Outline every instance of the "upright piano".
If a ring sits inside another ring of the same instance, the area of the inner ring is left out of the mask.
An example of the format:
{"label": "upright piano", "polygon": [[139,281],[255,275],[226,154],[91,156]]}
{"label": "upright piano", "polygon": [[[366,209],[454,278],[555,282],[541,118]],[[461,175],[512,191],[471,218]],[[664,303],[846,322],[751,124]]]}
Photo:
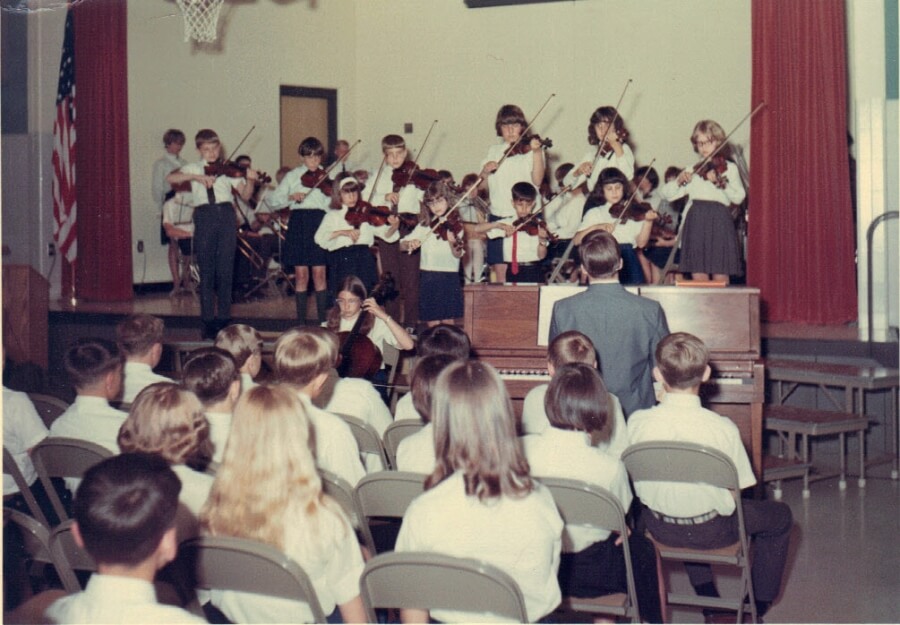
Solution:
{"label": "upright piano", "polygon": [[[664,310],[670,330],[688,332],[701,338],[710,350],[712,377],[701,389],[704,405],[734,421],[738,427],[758,478],[762,475],[762,408],[764,401],[764,368],[760,358],[759,319],[759,289],[746,287],[715,288],[672,286],[627,287],[632,293],[658,301]],[[521,410],[522,400],[531,388],[549,379],[546,373],[547,347],[538,343],[540,285],[514,285],[477,284],[464,287],[464,328],[471,340],[475,356],[491,364],[501,372],[517,410]]]}

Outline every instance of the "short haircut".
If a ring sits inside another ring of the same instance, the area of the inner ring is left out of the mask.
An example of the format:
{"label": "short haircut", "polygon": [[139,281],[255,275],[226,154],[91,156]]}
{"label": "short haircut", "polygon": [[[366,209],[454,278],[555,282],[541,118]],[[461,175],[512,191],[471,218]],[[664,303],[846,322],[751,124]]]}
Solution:
{"label": "short haircut", "polygon": [[538,194],[537,189],[529,182],[516,182],[511,189],[512,201],[526,201],[530,203],[535,202]]}
{"label": "short haircut", "polygon": [[544,404],[546,414],[552,426],[560,429],[590,432],[601,432],[605,428],[609,413],[609,394],[598,371],[592,366],[581,363],[563,364],[555,373],[549,385]]}
{"label": "short haircut", "polygon": [[164,335],[164,322],[160,318],[147,314],[140,313],[128,316],[116,326],[116,337],[121,348],[127,356],[144,356],[157,343],[161,343]]}
{"label": "short haircut", "polygon": [[262,353],[263,340],[261,334],[251,326],[244,324],[232,324],[219,331],[215,339],[215,346],[230,353],[238,369],[242,368],[246,362],[251,356]]}
{"label": "short haircut", "polygon": [[209,437],[209,426],[198,398],[191,392],[174,383],[161,382],[149,385],[140,392],[133,402],[128,416],[121,426],[118,436],[118,442],[122,452],[141,452],[157,454],[173,465],[187,464],[196,468],[205,468],[212,456],[213,447]]}
{"label": "short haircut", "polygon": [[523,130],[528,126],[528,124],[522,109],[516,105],[508,104],[504,104],[498,111],[495,121],[495,129],[497,136],[502,136],[501,127],[507,124],[520,124]]}
{"label": "short haircut", "polygon": [[646,179],[649,183],[652,190],[657,188],[659,184],[659,176],[655,168],[648,166],[637,167],[635,171],[634,181],[636,185],[641,179],[643,179],[646,173]]}
{"label": "short haircut", "polygon": [[682,170],[682,168],[675,166],[670,166],[666,168],[664,176],[666,183],[670,180],[678,177]]}
{"label": "short haircut", "polygon": [[582,264],[591,279],[613,277],[617,271],[621,257],[618,243],[613,235],[601,230],[596,230],[587,234],[582,240],[579,250]]}
{"label": "short haircut", "polygon": [[80,390],[93,385],[98,382],[109,373],[123,366],[123,358],[116,345],[110,341],[103,339],[80,339],[69,348],[64,356],[63,363],[64,368],[70,380],[75,388]]}
{"label": "short haircut", "polygon": [[607,167],[602,170],[598,178],[596,188],[600,188],[604,185],[617,183],[623,185],[623,191],[628,192],[629,188],[629,180],[622,171],[614,167]]}
{"label": "short haircut", "polygon": [[410,378],[410,392],[412,396],[413,405],[423,422],[427,423],[431,422],[431,407],[434,385],[439,375],[449,364],[453,363],[457,359],[447,354],[439,354],[420,358],[416,363]]}
{"label": "short haircut", "polygon": [[570,162],[566,162],[558,166],[554,172],[554,178],[558,185],[562,185],[564,179],[574,167],[574,164]]}
{"label": "short haircut", "polygon": [[580,363],[591,366],[595,366],[597,361],[595,346],[587,336],[580,332],[572,330],[564,332],[555,337],[548,347],[548,362],[557,370],[564,365],[574,363]]}
{"label": "short haircut", "polygon": [[702,340],[691,334],[683,332],[677,332],[668,335],[658,343],[655,353],[656,363],[667,385],[677,389],[688,389],[701,385],[709,360],[709,353],[708,349]]}
{"label": "short haircut", "polygon": [[617,113],[615,108],[611,106],[603,106],[596,109],[592,114],[589,120],[588,131],[588,140],[591,145],[598,145],[600,141],[601,137],[597,137],[594,126],[599,123],[604,121],[613,123],[613,128],[610,128],[609,133],[611,133],[624,130],[624,122],[621,117]]}
{"label": "short haircut", "polygon": [[697,140],[701,134],[707,135],[712,139],[721,144],[726,143],[718,153],[718,154],[726,158],[731,157],[731,151],[730,147],[727,143],[727,136],[721,125],[714,121],[706,119],[698,122],[693,129],[691,137],[691,142],[694,148],[695,152],[699,152],[697,145]]}
{"label": "short haircut", "polygon": [[173,144],[184,145],[186,141],[185,133],[178,129],[168,129],[163,136],[164,147]]}
{"label": "short haircut", "polygon": [[195,394],[205,407],[225,400],[233,382],[239,379],[239,374],[233,358],[226,350],[216,347],[204,347],[192,352],[183,368],[182,379],[185,388]]}
{"label": "short haircut", "polygon": [[338,353],[338,340],[336,335],[327,329],[319,327],[298,327],[287,331],[277,341],[275,347],[275,374],[281,382],[303,387],[313,381],[318,375],[326,373],[336,365]]}
{"label": "short haircut", "polygon": [[197,148],[200,148],[202,144],[211,143],[220,143],[219,137],[215,131],[211,129],[202,129],[195,134],[195,144]]}
{"label": "short haircut", "polygon": [[406,148],[406,143],[402,136],[395,134],[390,134],[383,137],[381,144],[382,150],[383,152],[389,149],[396,148]]}
{"label": "short haircut", "polygon": [[451,356],[455,359],[469,359],[471,348],[470,339],[463,330],[454,325],[444,324],[439,324],[428,328],[421,333],[417,345],[417,354],[419,358],[435,355],[443,354]]}
{"label": "short haircut", "polygon": [[302,140],[298,147],[298,153],[301,157],[314,156],[323,156],[325,152],[324,146],[318,138],[310,136]]}
{"label": "short haircut", "polygon": [[86,471],[74,498],[73,515],[87,551],[98,563],[137,566],[154,553],[166,531],[174,527],[181,486],[180,480],[165,460],[156,455],[140,453],[124,453],[99,462]]}

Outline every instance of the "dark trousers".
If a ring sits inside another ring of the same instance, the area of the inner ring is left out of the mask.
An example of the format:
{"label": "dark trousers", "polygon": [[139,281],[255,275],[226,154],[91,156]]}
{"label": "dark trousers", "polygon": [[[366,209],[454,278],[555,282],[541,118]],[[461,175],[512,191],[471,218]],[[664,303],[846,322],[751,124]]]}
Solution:
{"label": "dark trousers", "polygon": [[[756,601],[771,602],[778,596],[788,553],[789,542],[793,521],[790,508],[782,502],[749,500],[743,500],[745,527],[750,541],[752,582]],[[645,509],[641,515],[641,521],[659,541],[673,547],[698,548],[718,548],[728,546],[738,540],[738,523],[736,513],[726,517],[720,516],[704,523],[693,525],[681,525],[666,523],[654,517],[650,511]],[[685,564],[693,588],[713,583],[712,571],[709,566],[700,564]]]}
{"label": "dark trousers", "polygon": [[[236,218],[233,206],[229,203],[201,205],[194,210],[194,253],[200,276],[200,293],[201,319],[205,322],[211,322],[215,319],[226,320],[230,318],[234,261],[236,249]],[[216,315],[216,298],[218,302],[218,312]]]}

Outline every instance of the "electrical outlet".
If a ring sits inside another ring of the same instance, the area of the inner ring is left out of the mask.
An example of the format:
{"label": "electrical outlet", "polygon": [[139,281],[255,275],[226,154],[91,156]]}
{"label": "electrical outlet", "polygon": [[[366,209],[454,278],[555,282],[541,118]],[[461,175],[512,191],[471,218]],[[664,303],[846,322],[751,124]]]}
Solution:
{"label": "electrical outlet", "polygon": [[404,123],[404,134],[409,134],[413,133],[413,123]]}
{"label": "electrical outlet", "polygon": [[49,242],[48,245],[48,256],[53,258],[56,254],[56,247],[54,242]]}
{"label": "electrical outlet", "polygon": [[139,240],[137,243],[137,252],[139,253],[143,253],[144,251],[144,244],[143,240]]}

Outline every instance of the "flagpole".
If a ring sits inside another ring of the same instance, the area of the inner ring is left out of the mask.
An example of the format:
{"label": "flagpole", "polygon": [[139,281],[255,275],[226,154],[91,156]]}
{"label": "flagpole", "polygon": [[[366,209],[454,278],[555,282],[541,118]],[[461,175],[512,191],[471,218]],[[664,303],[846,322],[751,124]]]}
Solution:
{"label": "flagpole", "polygon": [[74,307],[78,302],[76,297],[75,278],[75,264],[71,262],[70,266],[71,270],[71,286],[70,290],[71,292],[70,301],[70,305]]}

